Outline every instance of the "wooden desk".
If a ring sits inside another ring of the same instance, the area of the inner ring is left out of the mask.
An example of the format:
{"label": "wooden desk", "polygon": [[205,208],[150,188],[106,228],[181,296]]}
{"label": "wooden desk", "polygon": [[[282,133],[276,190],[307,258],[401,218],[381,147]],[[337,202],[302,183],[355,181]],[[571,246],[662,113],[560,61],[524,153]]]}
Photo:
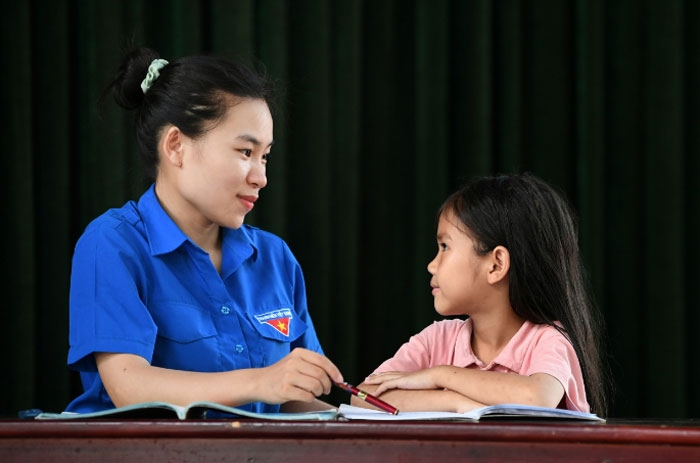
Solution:
{"label": "wooden desk", "polygon": [[281,462],[367,463],[372,462],[524,462],[684,462],[700,462],[700,425],[690,424],[617,423],[593,424],[550,422],[496,422],[472,423],[418,422],[291,422],[210,420],[170,421],[57,421],[0,420],[0,462],[82,462],[99,463],[227,461],[248,463]]}

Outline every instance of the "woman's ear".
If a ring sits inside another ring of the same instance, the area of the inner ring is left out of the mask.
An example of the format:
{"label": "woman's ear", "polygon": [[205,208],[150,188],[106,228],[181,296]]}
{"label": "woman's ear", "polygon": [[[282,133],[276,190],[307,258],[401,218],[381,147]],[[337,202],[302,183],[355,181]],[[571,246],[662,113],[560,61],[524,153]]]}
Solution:
{"label": "woman's ear", "polygon": [[163,156],[163,162],[167,162],[175,167],[181,167],[183,162],[184,142],[184,136],[180,130],[176,127],[171,125],[165,131],[161,141]]}
{"label": "woman's ear", "polygon": [[490,284],[494,284],[504,280],[508,276],[510,265],[510,254],[507,248],[503,246],[496,246],[490,253],[490,268],[488,274],[488,281]]}

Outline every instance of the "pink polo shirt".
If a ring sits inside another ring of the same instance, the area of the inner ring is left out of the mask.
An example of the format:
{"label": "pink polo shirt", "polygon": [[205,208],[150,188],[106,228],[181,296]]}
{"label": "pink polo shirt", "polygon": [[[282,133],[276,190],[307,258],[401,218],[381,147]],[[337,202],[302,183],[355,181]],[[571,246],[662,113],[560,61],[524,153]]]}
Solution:
{"label": "pink polo shirt", "polygon": [[434,322],[402,345],[393,357],[385,361],[376,369],[375,373],[390,371],[413,371],[440,365],[450,365],[509,373],[514,373],[528,376],[537,373],[545,373],[554,377],[563,385],[565,392],[565,401],[559,407],[577,411],[590,412],[590,407],[587,401],[581,369],[575,352],[571,344],[559,331],[548,325],[525,322],[504,348],[490,364],[486,365],[476,357],[471,348],[472,319],[462,320],[454,319]]}

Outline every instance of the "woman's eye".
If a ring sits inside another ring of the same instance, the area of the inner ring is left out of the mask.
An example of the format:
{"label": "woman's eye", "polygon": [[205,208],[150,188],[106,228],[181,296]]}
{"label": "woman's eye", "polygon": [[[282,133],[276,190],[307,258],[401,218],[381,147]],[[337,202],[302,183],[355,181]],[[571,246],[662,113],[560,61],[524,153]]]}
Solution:
{"label": "woman's eye", "polygon": [[441,251],[446,251],[448,248],[446,244],[444,243],[438,243],[438,246]]}
{"label": "woman's eye", "polygon": [[248,149],[241,149],[240,152],[245,155],[243,156],[250,157],[252,153],[252,150]]}
{"label": "woman's eye", "polygon": [[266,164],[269,160],[271,155],[268,151],[268,153],[263,154],[262,158],[265,163],[266,161]]}

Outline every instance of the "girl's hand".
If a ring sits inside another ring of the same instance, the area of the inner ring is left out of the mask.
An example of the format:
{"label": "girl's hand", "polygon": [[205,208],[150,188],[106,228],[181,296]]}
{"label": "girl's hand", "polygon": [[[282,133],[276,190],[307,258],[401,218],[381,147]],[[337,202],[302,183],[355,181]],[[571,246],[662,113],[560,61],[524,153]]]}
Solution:
{"label": "girl's hand", "polygon": [[431,368],[410,372],[385,372],[371,375],[365,379],[364,383],[370,384],[378,386],[374,394],[379,395],[388,390],[395,389],[429,390],[441,388],[437,382],[439,371],[439,367],[431,367]]}

